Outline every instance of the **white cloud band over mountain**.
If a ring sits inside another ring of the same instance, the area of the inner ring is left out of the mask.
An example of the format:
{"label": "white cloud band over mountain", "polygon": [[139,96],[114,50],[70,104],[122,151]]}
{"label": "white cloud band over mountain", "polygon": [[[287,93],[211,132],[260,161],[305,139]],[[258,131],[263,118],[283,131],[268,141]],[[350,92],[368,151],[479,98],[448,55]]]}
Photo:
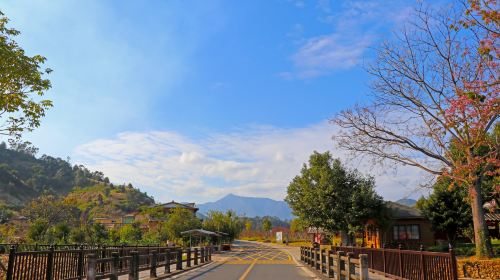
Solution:
{"label": "white cloud band over mountain", "polygon": [[[161,201],[177,200],[202,202],[215,200],[229,193],[247,196],[266,197],[281,200],[286,196],[286,188],[293,177],[299,174],[301,167],[313,151],[323,152],[329,150],[336,157],[347,158],[344,152],[336,150],[331,138],[336,128],[325,122],[306,127],[289,129],[266,126],[250,126],[228,133],[210,133],[200,137],[191,137],[172,131],[123,132],[112,138],[95,140],[77,147],[75,151],[76,160],[94,170],[102,170],[114,183],[131,182]],[[383,173],[384,168],[376,167],[356,161],[350,161],[349,165],[376,177],[377,191],[387,199],[393,200],[409,196],[418,196],[417,188],[423,176],[420,171],[410,167],[403,167]]]}

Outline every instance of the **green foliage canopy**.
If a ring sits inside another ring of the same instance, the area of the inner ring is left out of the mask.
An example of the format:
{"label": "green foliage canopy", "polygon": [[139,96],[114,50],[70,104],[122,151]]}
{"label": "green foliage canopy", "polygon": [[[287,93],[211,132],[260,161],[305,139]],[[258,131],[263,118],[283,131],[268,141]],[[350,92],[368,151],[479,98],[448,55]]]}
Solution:
{"label": "green foliage canopy", "polygon": [[243,228],[243,223],[241,219],[237,217],[234,211],[229,210],[225,213],[218,211],[210,211],[207,216],[207,217],[203,222],[203,228],[210,231],[215,231],[227,233],[230,240],[233,240],[238,237],[241,232]]}
{"label": "green foliage canopy", "polygon": [[168,216],[167,221],[163,223],[163,228],[166,234],[170,240],[181,241],[183,236],[182,237],[181,232],[189,230],[196,229],[201,227],[201,222],[190,210],[178,207],[173,209],[172,209]]}
{"label": "green foliage canopy", "polygon": [[329,152],[322,153],[314,152],[310,157],[308,165],[304,164],[300,174],[294,178],[288,187],[286,200],[292,209],[294,214],[308,226],[323,228],[332,232],[337,231],[343,231],[353,234],[361,229],[368,219],[376,219],[381,216],[384,211],[385,205],[381,197],[375,192],[373,178],[361,175],[358,171],[346,169],[338,159],[333,159]]}
{"label": "green foliage canopy", "polygon": [[267,232],[271,230],[272,226],[272,224],[270,220],[266,218],[265,217],[262,223],[262,227],[263,231]]}
{"label": "green foliage canopy", "polygon": [[45,115],[45,111],[52,106],[52,101],[41,98],[51,86],[50,81],[43,77],[52,71],[50,68],[42,69],[42,65],[46,60],[44,56],[36,55],[31,57],[26,55],[24,50],[12,39],[21,33],[17,30],[7,27],[8,19],[0,10],[0,114],[2,123],[0,123],[0,134],[12,136],[19,138],[24,131],[31,131],[40,125],[40,119]]}

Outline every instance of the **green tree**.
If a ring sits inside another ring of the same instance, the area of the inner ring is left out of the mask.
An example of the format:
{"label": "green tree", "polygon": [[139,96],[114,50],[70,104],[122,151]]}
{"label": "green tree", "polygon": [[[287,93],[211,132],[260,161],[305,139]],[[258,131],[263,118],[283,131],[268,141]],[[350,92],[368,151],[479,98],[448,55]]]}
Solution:
{"label": "green tree", "polygon": [[78,243],[80,244],[85,242],[86,240],[86,234],[84,230],[80,227],[75,227],[71,229],[69,238],[72,243]]}
{"label": "green tree", "polygon": [[70,226],[66,223],[62,222],[51,228],[51,234],[57,243],[62,244],[67,244],[70,239],[71,230]]}
{"label": "green tree", "polygon": [[298,218],[294,218],[296,219],[292,219],[290,223],[290,230],[292,233],[301,232],[305,230],[306,228],[305,224],[303,223],[305,222]]}
{"label": "green tree", "polygon": [[[433,187],[433,193],[426,198],[423,197],[418,200],[416,206],[421,210],[423,214],[432,224],[433,230],[445,233],[450,244],[454,245],[458,235],[462,235],[474,239],[472,227],[472,214],[470,205],[470,201],[468,197],[467,190],[456,185],[450,178],[442,176],[438,178]],[[492,199],[494,195],[493,190],[492,180],[483,181],[484,185],[482,188],[483,191],[481,195],[484,202]]]}
{"label": "green tree", "polygon": [[110,243],[115,245],[119,243],[120,239],[120,234],[118,230],[116,229],[111,229],[109,232],[109,239]]}
{"label": "green tree", "polygon": [[104,244],[109,238],[109,233],[105,225],[104,225],[100,223],[95,223],[91,226],[89,234],[90,242],[93,244]]}
{"label": "green tree", "polygon": [[42,242],[46,240],[47,236],[47,231],[49,227],[47,221],[42,219],[40,219],[33,221],[30,225],[27,234],[28,239],[34,242]]}
{"label": "green tree", "polygon": [[241,219],[237,217],[236,213],[230,210],[225,213],[218,211],[211,211],[207,214],[207,218],[203,222],[203,227],[208,230],[222,232],[228,234],[228,239],[233,240],[240,235],[243,225]]}
{"label": "green tree", "polygon": [[250,220],[246,220],[245,223],[245,229],[246,231],[250,231],[252,228],[252,222]]}
{"label": "green tree", "polygon": [[42,65],[46,60],[44,56],[36,55],[31,57],[26,55],[24,50],[12,39],[21,32],[7,27],[8,19],[0,10],[0,102],[0,113],[2,120],[0,128],[0,134],[12,136],[19,138],[24,131],[31,131],[40,125],[40,119],[45,115],[45,111],[52,106],[52,101],[42,99],[43,95],[51,86],[50,80],[44,78],[45,75],[51,72],[51,69],[42,69]]}
{"label": "green tree", "polygon": [[468,228],[472,223],[472,216],[469,203],[466,200],[466,195],[462,189],[454,188],[450,189],[450,180],[446,178],[441,178],[435,183],[433,193],[427,198],[420,198],[417,202],[417,208],[421,210],[423,214],[432,224],[433,230],[445,233],[450,244],[455,244],[455,241],[460,229]]}
{"label": "green tree", "polygon": [[121,243],[126,244],[136,244],[140,242],[142,238],[142,231],[139,223],[131,223],[133,224],[128,224],[123,226],[119,229],[120,241]]}
{"label": "green tree", "polygon": [[178,242],[182,240],[181,232],[189,230],[196,229],[201,227],[201,221],[190,211],[186,209],[178,207],[172,210],[168,216],[167,220],[163,225],[163,229],[170,240]]}
{"label": "green tree", "polygon": [[304,164],[300,175],[295,177],[288,187],[286,200],[297,217],[303,221],[305,225],[324,229],[332,232],[341,231],[342,240],[343,244],[351,244],[353,235],[362,228],[368,219],[379,219],[384,212],[384,203],[382,199],[374,190],[374,178],[364,176],[355,170],[347,170],[338,159],[333,159],[329,152],[322,153],[314,152],[310,157],[308,165]]}
{"label": "green tree", "polygon": [[80,211],[73,204],[67,203],[61,199],[53,195],[43,195],[33,200],[27,205],[23,208],[22,213],[31,221],[40,220],[44,220],[50,228],[51,227],[62,222],[65,222],[73,225],[77,223],[80,215]]}
{"label": "green tree", "polygon": [[266,218],[265,217],[262,223],[262,230],[266,232],[269,232],[271,230],[272,226],[272,224],[270,220]]}
{"label": "green tree", "polygon": [[13,211],[6,206],[7,205],[1,204],[0,205],[0,224],[6,223],[13,215]]}

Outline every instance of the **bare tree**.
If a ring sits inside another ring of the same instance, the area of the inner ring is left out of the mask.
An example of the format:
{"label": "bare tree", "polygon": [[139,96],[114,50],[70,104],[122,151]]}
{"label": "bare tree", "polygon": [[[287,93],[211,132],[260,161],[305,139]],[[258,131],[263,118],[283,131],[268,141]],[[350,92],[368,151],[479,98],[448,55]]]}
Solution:
{"label": "bare tree", "polygon": [[[476,249],[476,256],[487,257],[492,255],[491,244],[488,235],[480,193],[483,180],[487,176],[499,176],[500,163],[499,156],[499,141],[492,136],[492,132],[498,124],[499,111],[498,48],[488,54],[481,50],[489,31],[478,25],[464,25],[466,14],[462,7],[454,7],[443,13],[421,7],[416,9],[412,21],[398,34],[396,40],[384,43],[379,49],[376,61],[367,71],[375,77],[372,87],[373,95],[369,104],[357,106],[339,113],[332,121],[343,128],[341,133],[334,136],[339,146],[350,151],[355,155],[368,155],[379,163],[389,161],[394,163],[418,167],[432,174],[449,176],[460,186],[467,187],[473,215]],[[498,40],[492,44],[498,47]]]}

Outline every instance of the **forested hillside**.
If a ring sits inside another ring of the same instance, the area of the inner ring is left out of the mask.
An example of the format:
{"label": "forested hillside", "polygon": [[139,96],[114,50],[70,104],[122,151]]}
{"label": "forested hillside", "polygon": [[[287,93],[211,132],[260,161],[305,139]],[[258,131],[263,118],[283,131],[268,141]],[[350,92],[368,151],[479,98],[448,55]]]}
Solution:
{"label": "forested hillside", "polygon": [[94,212],[100,210],[107,212],[117,211],[113,208],[126,212],[134,210],[140,205],[154,203],[153,199],[131,186],[113,186],[102,172],[96,171],[92,172],[80,165],[72,165],[66,160],[45,155],[35,157],[37,150],[29,145],[24,144],[11,145],[10,149],[3,141],[0,145],[0,204],[5,204],[11,206],[23,206],[31,200],[43,194],[66,195],[73,191],[70,197],[76,199],[79,209],[95,208]]}
{"label": "forested hillside", "polygon": [[154,204],[154,200],[150,197],[129,185],[123,185],[115,186],[111,184],[100,183],[91,187],[83,188],[77,187],[66,196],[65,200],[78,208],[86,217],[105,216],[118,216],[138,210],[142,207],[146,206],[150,206]]}

